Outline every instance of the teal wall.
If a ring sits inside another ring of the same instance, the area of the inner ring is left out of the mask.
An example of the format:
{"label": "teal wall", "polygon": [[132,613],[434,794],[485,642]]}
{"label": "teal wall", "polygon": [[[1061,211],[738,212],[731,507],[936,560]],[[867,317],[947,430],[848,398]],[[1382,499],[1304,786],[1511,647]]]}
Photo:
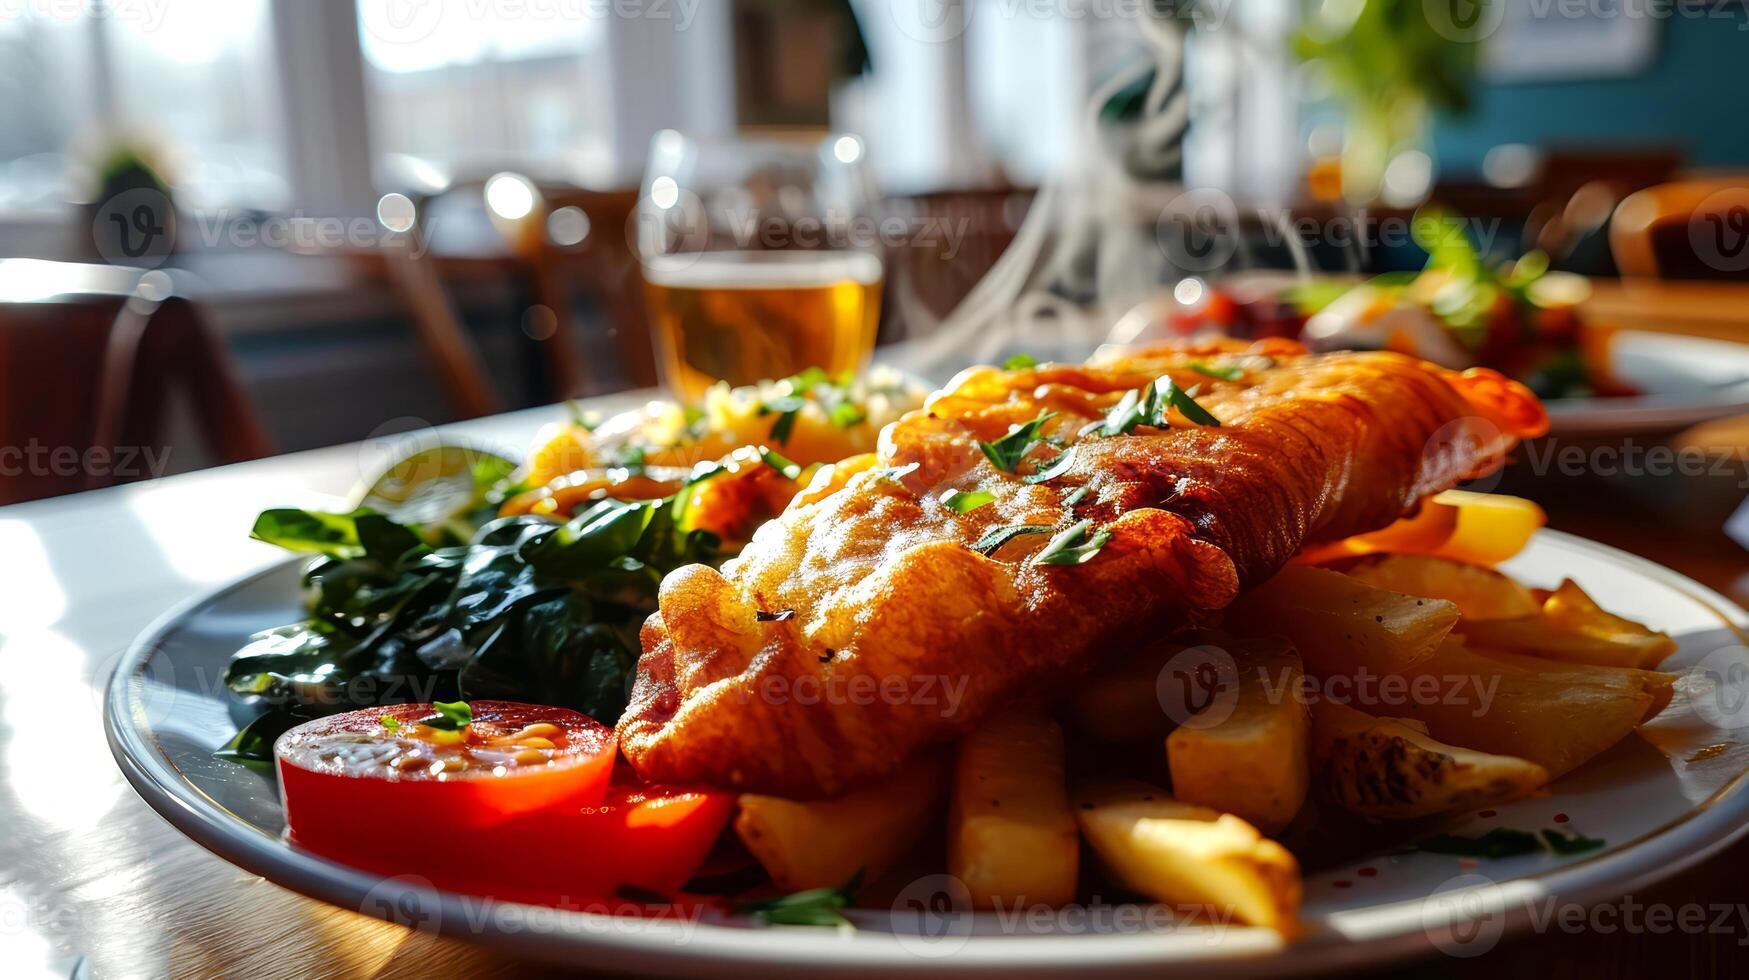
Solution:
{"label": "teal wall", "polygon": [[1478,173],[1483,156],[1495,145],[1512,141],[1537,145],[1672,145],[1686,150],[1690,165],[1710,168],[1749,167],[1749,14],[1737,7],[1731,16],[1672,19],[1662,25],[1658,57],[1650,71],[1634,78],[1482,85],[1470,116],[1440,119],[1435,129],[1435,147],[1444,172],[1451,175]]}

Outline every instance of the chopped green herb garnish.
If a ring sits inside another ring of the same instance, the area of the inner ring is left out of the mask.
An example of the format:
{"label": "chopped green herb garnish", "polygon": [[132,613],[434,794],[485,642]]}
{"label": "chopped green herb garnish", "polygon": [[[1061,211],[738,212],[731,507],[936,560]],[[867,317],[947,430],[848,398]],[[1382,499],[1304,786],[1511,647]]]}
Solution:
{"label": "chopped green herb garnish", "polygon": [[1540,834],[1556,854],[1567,855],[1584,853],[1604,847],[1607,841],[1599,838],[1591,838],[1575,832],[1568,834],[1552,829],[1544,829]]}
{"label": "chopped green herb garnish", "polygon": [[1012,426],[1007,434],[996,440],[988,442],[980,441],[979,445],[985,455],[998,470],[1012,473],[1029,452],[1042,441],[1040,434],[1042,427],[1056,415],[1051,411],[1042,411],[1039,415],[1028,422]]}
{"label": "chopped green herb garnish", "polygon": [[852,902],[862,883],[864,873],[860,870],[843,885],[833,888],[812,889],[772,899],[736,902],[736,912],[750,914],[763,925],[781,925],[847,927],[853,925],[839,912]]}
{"label": "chopped green herb garnish", "polygon": [[593,432],[599,424],[599,419],[594,412],[586,412],[576,400],[568,400],[565,405],[572,423],[582,428],[586,431]]}
{"label": "chopped green herb garnish", "polygon": [[456,702],[433,702],[434,715],[423,720],[423,723],[432,728],[457,732],[472,723],[472,708],[465,700]]}
{"label": "chopped green herb garnish", "polygon": [[1004,361],[1003,366],[1004,370],[1018,370],[1034,368],[1039,363],[1035,357],[1024,353],[1019,353],[1011,356]]}
{"label": "chopped green herb garnish", "polygon": [[1038,534],[1049,534],[1054,528],[1050,525],[1038,525],[1019,524],[995,527],[988,530],[972,545],[973,549],[986,555],[990,555],[1015,537]]}
{"label": "chopped green herb garnish", "polygon": [[1062,476],[1069,470],[1073,463],[1075,449],[1071,447],[1040,468],[1033,474],[1023,477],[1023,482],[1030,484],[1038,484]]}
{"label": "chopped green herb garnish", "polygon": [[994,502],[996,498],[994,493],[987,491],[972,491],[968,492],[950,489],[941,496],[940,501],[947,508],[958,514],[964,514]]}
{"label": "chopped green herb garnish", "polygon": [[1232,381],[1242,377],[1244,372],[1243,368],[1236,366],[1217,367],[1202,361],[1193,361],[1189,366],[1192,371],[1211,378]]}
{"label": "chopped green herb garnish", "polygon": [[1538,852],[1543,848],[1534,834],[1524,831],[1501,827],[1474,838],[1448,834],[1438,835],[1416,842],[1415,847],[1424,852],[1474,857],[1501,858]]}
{"label": "chopped green herb garnish", "polygon": [[629,446],[624,449],[615,462],[615,468],[624,469],[629,477],[642,474],[646,464],[646,452],[641,446]]}
{"label": "chopped green herb garnish", "polygon": [[802,472],[801,466],[772,450],[761,447],[761,458],[764,463],[779,472],[788,479],[795,480],[799,478]]}
{"label": "chopped green herb garnish", "polygon": [[792,432],[798,415],[806,403],[804,399],[795,395],[777,397],[761,403],[757,414],[762,416],[775,413],[779,416],[773,423],[769,433],[770,437],[781,445],[785,445]]}
{"label": "chopped green herb garnish", "polygon": [[1090,537],[1088,532],[1094,527],[1091,519],[1084,519],[1058,534],[1033,559],[1034,564],[1057,565],[1078,565],[1093,559],[1110,539],[1110,533],[1104,530],[1093,531]]}
{"label": "chopped green herb garnish", "polygon": [[781,445],[787,445],[787,440],[791,436],[798,413],[793,411],[781,414],[769,429],[769,436]]}
{"label": "chopped green herb garnish", "polygon": [[806,391],[820,385],[828,385],[832,383],[830,376],[821,368],[817,366],[810,366],[797,374],[785,379],[792,391]]}
{"label": "chopped green herb garnish", "polygon": [[828,413],[829,419],[833,425],[839,428],[849,428],[861,422],[866,418],[866,413],[859,407],[850,401],[840,401],[832,406]]}
{"label": "chopped green herb garnish", "polygon": [[383,727],[390,731],[398,730],[401,725],[399,718],[391,716],[382,716],[379,720]]}
{"label": "chopped green herb garnish", "polygon": [[[1167,406],[1176,408],[1188,419],[1196,424],[1217,427],[1221,425],[1218,419],[1197,403],[1191,395],[1178,387],[1168,378],[1164,383],[1163,400]],[[1165,425],[1164,411],[1162,411],[1160,425]]]}
{"label": "chopped green herb garnish", "polygon": [[1072,508],[1082,500],[1090,490],[1090,485],[1084,485],[1077,488],[1069,494],[1063,500],[1063,506],[1067,508]]}

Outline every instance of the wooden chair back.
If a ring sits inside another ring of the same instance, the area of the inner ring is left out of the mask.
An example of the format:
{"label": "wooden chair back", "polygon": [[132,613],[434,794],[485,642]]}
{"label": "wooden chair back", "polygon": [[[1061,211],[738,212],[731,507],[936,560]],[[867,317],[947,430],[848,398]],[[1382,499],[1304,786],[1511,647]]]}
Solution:
{"label": "wooden chair back", "polygon": [[179,398],[187,404],[205,442],[206,457],[221,463],[259,458],[272,450],[227,352],[194,302],[174,292],[174,280],[164,273],[7,258],[0,267],[0,503],[11,503],[160,476],[171,452],[170,409]]}

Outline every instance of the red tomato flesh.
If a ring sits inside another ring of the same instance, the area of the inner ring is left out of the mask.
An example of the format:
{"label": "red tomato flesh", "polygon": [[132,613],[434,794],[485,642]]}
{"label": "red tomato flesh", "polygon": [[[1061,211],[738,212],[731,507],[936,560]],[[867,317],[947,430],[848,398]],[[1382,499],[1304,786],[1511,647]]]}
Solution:
{"label": "red tomato flesh", "polygon": [[610,782],[617,750],[612,730],[570,710],[502,702],[472,701],[473,721],[462,733],[429,732],[417,723],[434,713],[428,704],[369,708],[317,720],[288,731],[275,745],[283,804],[290,838],[301,847],[377,873],[422,876],[441,888],[500,898],[573,907],[615,898],[629,888],[671,896],[698,870],[728,821],[734,798],[728,794],[643,785],[625,770]]}
{"label": "red tomato flesh", "polygon": [[281,736],[275,746],[285,816],[292,839],[301,846],[347,862],[397,873],[424,873],[428,867],[491,868],[506,857],[482,850],[508,824],[551,841],[576,810],[602,802],[618,746],[611,730],[577,712],[508,702],[473,701],[473,722],[460,732],[445,732],[419,723],[434,714],[430,704],[384,706],[345,713],[305,723]]}

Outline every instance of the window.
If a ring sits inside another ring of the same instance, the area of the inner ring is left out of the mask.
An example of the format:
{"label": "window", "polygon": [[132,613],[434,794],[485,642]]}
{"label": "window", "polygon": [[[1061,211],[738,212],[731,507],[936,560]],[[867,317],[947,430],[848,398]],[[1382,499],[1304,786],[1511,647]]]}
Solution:
{"label": "window", "polygon": [[274,207],[284,203],[288,193],[278,127],[269,32],[269,0],[177,0],[172,4],[140,0],[88,0],[82,3],[20,3],[0,8],[0,211],[54,211],[95,191],[95,169],[116,150],[132,149],[173,183],[184,205],[199,208],[223,205]]}
{"label": "window", "polygon": [[373,139],[386,185],[428,184],[446,176],[476,176],[505,166],[556,178],[587,179],[605,167],[607,95],[601,55],[607,26],[591,4],[519,4],[513,16],[501,15],[496,5],[475,0],[452,0],[415,4],[400,0],[360,0],[357,14],[371,100]]}

